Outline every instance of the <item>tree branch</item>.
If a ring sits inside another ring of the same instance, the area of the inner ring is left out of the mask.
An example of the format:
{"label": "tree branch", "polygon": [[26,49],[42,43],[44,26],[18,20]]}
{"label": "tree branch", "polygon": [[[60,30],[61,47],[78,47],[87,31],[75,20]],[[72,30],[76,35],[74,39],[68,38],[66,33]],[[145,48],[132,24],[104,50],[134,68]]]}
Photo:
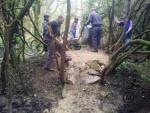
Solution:
{"label": "tree branch", "polygon": [[39,32],[39,31],[32,18],[30,14],[28,14],[30,20],[38,34],[41,39],[43,39]]}
{"label": "tree branch", "polygon": [[34,34],[30,32],[27,28],[23,26],[19,23],[20,26],[32,36],[36,39],[43,44],[47,45],[44,43],[44,42],[34,35],[32,35]]}
{"label": "tree branch", "polygon": [[136,39],[134,40],[133,40],[123,46],[119,49],[111,56],[111,60],[117,57],[117,55],[125,50],[129,45],[140,44],[145,46],[149,46],[150,48],[150,41],[148,41],[141,39]]}
{"label": "tree branch", "polygon": [[150,51],[138,51],[136,52],[134,53],[136,54],[150,54]]}

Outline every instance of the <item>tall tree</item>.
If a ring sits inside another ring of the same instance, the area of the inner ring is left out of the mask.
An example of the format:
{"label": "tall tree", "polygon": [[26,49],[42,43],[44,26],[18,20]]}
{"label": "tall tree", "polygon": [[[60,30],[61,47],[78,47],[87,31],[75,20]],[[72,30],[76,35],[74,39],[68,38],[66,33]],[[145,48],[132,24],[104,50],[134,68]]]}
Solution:
{"label": "tall tree", "polygon": [[[14,34],[14,30],[17,25],[18,27],[18,22],[23,19],[23,18],[29,10],[32,5],[34,1],[35,0],[30,0],[25,4],[24,8],[23,8],[18,12],[20,13],[14,12],[11,10],[9,9],[14,9],[15,6],[16,5],[11,5],[11,8],[10,5],[10,1],[5,1],[1,0],[0,0],[0,4],[2,4],[2,7],[0,7],[2,12],[2,16],[4,25],[4,44],[5,48],[2,64],[1,68],[2,72],[1,70],[2,82],[2,91],[4,94],[7,85],[8,85],[9,93],[9,101],[8,105],[9,109],[9,113],[12,113],[12,107],[11,103],[12,99],[12,91],[11,76],[9,72],[10,70],[11,60],[12,60],[10,56],[12,49],[12,38]],[[19,15],[9,15],[13,12],[15,14],[15,13]],[[15,4],[15,1],[11,1],[12,2]],[[8,11],[8,10],[11,11],[10,13]]]}
{"label": "tall tree", "polygon": [[108,54],[110,52],[109,49],[112,45],[113,43],[114,36],[113,32],[113,28],[114,14],[115,4],[115,0],[112,0],[112,4],[108,11],[109,15],[109,30],[108,43],[108,49],[107,47]]}
{"label": "tall tree", "polygon": [[[150,41],[148,39],[149,35],[146,35],[150,33],[149,25],[148,24],[144,26],[146,27],[144,28],[148,28],[141,31],[137,33],[135,37],[133,37],[131,41],[125,44],[124,45],[123,40],[125,37],[126,35],[124,30],[123,32],[119,38],[115,43],[114,45],[116,48],[115,50],[114,48],[113,54],[110,56],[109,63],[103,71],[102,74],[102,84],[104,81],[104,76],[108,75],[126,59],[132,54],[136,52],[136,51],[141,49],[142,47],[147,46],[145,47],[150,47]],[[145,4],[146,2],[146,0],[138,0],[133,4],[132,5],[130,11],[128,9],[129,13],[127,17],[127,19],[134,19],[132,18],[134,14],[138,15],[137,19],[133,21],[135,22],[135,24],[132,30],[133,32],[137,26],[137,24],[140,24],[142,19],[148,16],[149,17],[148,15],[143,15],[145,11],[145,13],[146,13],[150,4]],[[132,2],[129,0],[128,3]],[[141,10],[141,6],[143,7]],[[129,8],[129,6],[127,6],[128,8]]]}
{"label": "tall tree", "polygon": [[[71,4],[70,0],[67,0],[67,10],[66,21],[65,30],[63,38],[63,45],[64,49],[66,49],[68,36],[70,21],[70,16],[71,8]],[[64,73],[65,69],[65,56],[61,56],[61,62],[60,71],[60,75],[61,83],[64,84],[65,80],[65,71]]]}

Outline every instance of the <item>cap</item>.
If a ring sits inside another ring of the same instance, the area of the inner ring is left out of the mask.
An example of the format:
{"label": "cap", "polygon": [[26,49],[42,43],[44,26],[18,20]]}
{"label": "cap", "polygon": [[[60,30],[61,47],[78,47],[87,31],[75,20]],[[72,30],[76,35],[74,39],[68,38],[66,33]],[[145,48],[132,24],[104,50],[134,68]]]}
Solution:
{"label": "cap", "polygon": [[46,13],[43,15],[49,17],[49,15],[50,14]]}

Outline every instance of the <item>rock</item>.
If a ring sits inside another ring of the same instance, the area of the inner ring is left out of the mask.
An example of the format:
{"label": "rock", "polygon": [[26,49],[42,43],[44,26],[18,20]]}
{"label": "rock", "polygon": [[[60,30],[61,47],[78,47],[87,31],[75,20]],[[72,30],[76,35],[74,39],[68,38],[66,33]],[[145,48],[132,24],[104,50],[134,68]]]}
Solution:
{"label": "rock", "polygon": [[99,70],[100,66],[98,63],[98,61],[94,60],[96,61],[89,61],[86,63],[89,67],[90,68],[95,70]]}
{"label": "rock", "polygon": [[67,78],[67,82],[71,84],[76,84],[78,75],[79,75],[79,69],[70,68],[67,75],[68,75]]}
{"label": "rock", "polygon": [[86,84],[92,84],[100,80],[100,77],[97,76],[87,75],[82,78],[82,79],[85,85]]}
{"label": "rock", "polygon": [[105,98],[106,97],[109,95],[109,92],[102,91],[101,90],[100,95]]}
{"label": "rock", "polygon": [[101,72],[105,69],[106,66],[105,65],[101,65],[99,69],[100,73]]}
{"label": "rock", "polygon": [[45,113],[49,113],[49,111],[50,110],[46,109],[42,112]]}
{"label": "rock", "polygon": [[90,75],[98,75],[99,74],[96,70],[92,69],[89,69],[87,73]]}
{"label": "rock", "polygon": [[78,66],[79,71],[81,72],[88,69],[88,66],[84,63],[82,62],[75,65]]}

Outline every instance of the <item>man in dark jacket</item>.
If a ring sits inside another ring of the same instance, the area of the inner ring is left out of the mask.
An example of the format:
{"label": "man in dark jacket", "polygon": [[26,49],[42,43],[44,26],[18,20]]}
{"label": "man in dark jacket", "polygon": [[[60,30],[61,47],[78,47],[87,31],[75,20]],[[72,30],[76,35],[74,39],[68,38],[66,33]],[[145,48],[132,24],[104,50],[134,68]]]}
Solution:
{"label": "man in dark jacket", "polygon": [[92,27],[92,40],[93,52],[98,52],[98,49],[100,45],[101,33],[101,27],[102,23],[101,16],[97,13],[95,9],[92,9],[92,11],[89,15],[88,20],[85,25],[87,25],[91,23]]}
{"label": "man in dark jacket", "polygon": [[61,55],[65,56],[65,52],[63,47],[62,44],[63,42],[60,36],[60,30],[62,23],[63,25],[64,20],[63,16],[59,16],[57,20],[52,21],[49,23],[48,24],[48,32],[46,33],[46,37],[45,41],[47,45],[48,53],[45,64],[44,69],[51,71],[52,71],[56,70],[53,68],[55,68],[54,64],[55,65],[54,63],[55,57],[55,51],[57,50]]}

